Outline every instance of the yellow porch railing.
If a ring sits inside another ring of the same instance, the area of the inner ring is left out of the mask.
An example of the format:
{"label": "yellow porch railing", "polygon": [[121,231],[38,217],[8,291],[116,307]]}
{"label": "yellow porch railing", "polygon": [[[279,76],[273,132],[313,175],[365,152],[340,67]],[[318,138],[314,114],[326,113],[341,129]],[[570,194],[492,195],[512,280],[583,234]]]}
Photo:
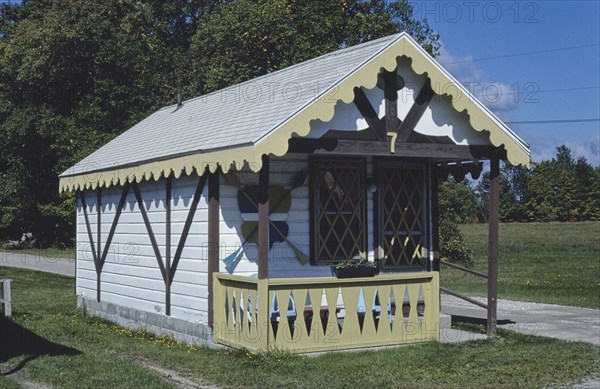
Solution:
{"label": "yellow porch railing", "polygon": [[370,278],[339,279],[332,277],[257,279],[220,273],[214,273],[214,312],[213,337],[216,342],[237,348],[246,348],[253,351],[273,349],[285,349],[301,353],[308,352],[380,346],[435,340],[439,340],[439,273],[435,272],[383,274]]}

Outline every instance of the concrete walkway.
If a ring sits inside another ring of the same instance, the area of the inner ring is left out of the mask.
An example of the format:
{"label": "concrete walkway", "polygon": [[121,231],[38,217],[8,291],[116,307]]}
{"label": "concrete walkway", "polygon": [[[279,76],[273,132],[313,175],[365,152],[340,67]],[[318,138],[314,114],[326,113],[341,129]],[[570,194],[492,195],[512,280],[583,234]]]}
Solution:
{"label": "concrete walkway", "polygon": [[[572,341],[581,341],[600,345],[600,310],[550,304],[524,302],[505,300],[498,300],[498,311],[497,315],[499,327],[521,333],[549,337]],[[486,318],[486,310],[452,296],[442,294],[441,307],[442,312],[452,316],[454,320],[466,321],[485,324]],[[486,302],[486,298],[474,298],[479,301]]]}
{"label": "concrete walkway", "polygon": [[17,251],[6,251],[2,250],[0,253],[0,266],[21,268],[40,271],[74,277],[75,277],[75,260],[64,258],[43,256],[39,255],[27,254]]}

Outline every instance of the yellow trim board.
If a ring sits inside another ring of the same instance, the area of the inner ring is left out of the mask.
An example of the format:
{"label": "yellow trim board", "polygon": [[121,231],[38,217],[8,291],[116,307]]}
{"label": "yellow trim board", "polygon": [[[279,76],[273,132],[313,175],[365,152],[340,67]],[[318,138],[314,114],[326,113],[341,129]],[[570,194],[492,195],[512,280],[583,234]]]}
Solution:
{"label": "yellow trim board", "polygon": [[336,104],[340,102],[351,103],[354,97],[354,87],[375,88],[377,81],[377,75],[382,68],[392,72],[397,66],[398,59],[403,56],[410,59],[411,68],[419,75],[426,74],[431,81],[432,88],[437,95],[449,95],[453,107],[459,112],[466,112],[471,126],[475,131],[489,131],[490,142],[495,146],[504,146],[507,152],[507,160],[511,165],[530,165],[530,152],[528,146],[445,70],[406,33],[402,33],[394,42],[365,63],[359,66],[345,78],[325,91],[257,141],[254,145],[172,158],[164,160],[140,164],[134,167],[112,169],[88,173],[84,172],[60,178],[60,191],[92,189],[121,185],[127,182],[139,182],[152,179],[157,180],[171,173],[178,179],[183,173],[190,176],[194,171],[198,174],[203,174],[206,168],[213,173],[219,165],[225,174],[233,165],[239,168],[247,163],[252,171],[258,172],[262,166],[262,155],[284,156],[287,152],[289,139],[295,135],[302,137],[309,134],[311,120],[330,121],[333,117]]}

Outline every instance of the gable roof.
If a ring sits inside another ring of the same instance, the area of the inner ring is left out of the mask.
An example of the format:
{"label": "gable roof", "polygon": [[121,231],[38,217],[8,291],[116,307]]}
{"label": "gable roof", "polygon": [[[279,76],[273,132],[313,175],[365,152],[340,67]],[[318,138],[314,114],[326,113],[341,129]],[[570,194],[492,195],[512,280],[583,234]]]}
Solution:
{"label": "gable roof", "polygon": [[337,102],[351,103],[354,98],[354,87],[374,88],[381,68],[391,71],[396,68],[398,57],[405,56],[411,59],[411,67],[418,74],[426,73],[436,94],[452,94],[452,105],[459,112],[467,110],[470,124],[476,131],[489,131],[492,145],[506,147],[508,161],[512,164],[530,164],[529,146],[524,142],[474,97],[407,34],[403,32],[333,52],[255,79],[186,101],[178,108],[176,104],[162,108],[94,152],[60,175],[60,190],[77,190],[122,184],[126,181],[156,180],[171,173],[178,178],[182,173],[203,172],[206,166],[213,172],[220,166],[226,173],[234,163],[238,168],[247,162],[253,171],[258,171],[262,165],[262,155],[284,155],[288,148],[288,141],[293,135],[304,136],[309,133],[311,120],[331,121]]}

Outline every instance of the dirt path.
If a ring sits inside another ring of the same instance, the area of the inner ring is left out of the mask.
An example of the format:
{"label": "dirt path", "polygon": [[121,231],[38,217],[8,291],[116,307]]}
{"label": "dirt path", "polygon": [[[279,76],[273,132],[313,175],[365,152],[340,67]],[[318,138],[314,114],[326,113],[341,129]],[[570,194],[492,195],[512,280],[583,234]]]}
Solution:
{"label": "dirt path", "polygon": [[[27,389],[46,389],[50,388],[50,386],[30,379],[27,374],[26,369],[20,369],[7,376],[16,381],[19,387]],[[5,362],[0,363],[0,374],[4,375],[5,374],[13,370],[14,366],[11,365]]]}
{"label": "dirt path", "polygon": [[206,384],[199,381],[196,381],[184,376],[177,372],[158,365],[143,357],[136,356],[134,360],[137,363],[148,369],[149,369],[157,373],[165,379],[176,385],[180,389],[218,389],[219,387]]}
{"label": "dirt path", "polygon": [[593,378],[595,379],[590,379],[578,384],[575,384],[571,386],[568,386],[568,388],[573,389],[596,389],[600,388],[600,378]]}

